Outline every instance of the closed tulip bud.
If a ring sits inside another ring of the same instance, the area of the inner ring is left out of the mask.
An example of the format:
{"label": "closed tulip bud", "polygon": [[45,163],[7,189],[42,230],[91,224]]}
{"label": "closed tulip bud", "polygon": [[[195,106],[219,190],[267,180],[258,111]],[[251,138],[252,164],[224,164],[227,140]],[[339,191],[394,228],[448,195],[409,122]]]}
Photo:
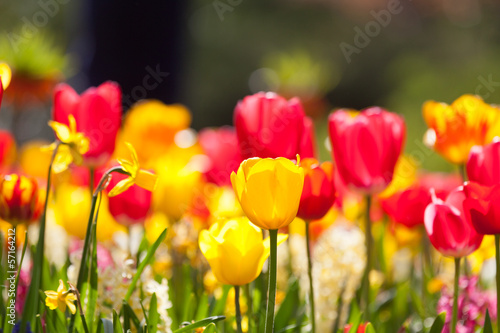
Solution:
{"label": "closed tulip bud", "polygon": [[121,92],[118,84],[109,81],[102,84],[98,87],[92,87],[87,90],[80,96],[68,84],[60,84],[55,88],[54,97],[53,120],[60,123],[68,124],[68,115],[73,115],[76,121],[78,132],[82,132],[90,141],[89,150],[84,156],[84,162],[87,166],[96,167],[101,166],[107,162],[115,150],[115,143],[118,131],[120,127],[122,114],[121,97]]}
{"label": "closed tulip bud", "polygon": [[335,192],[333,174],[333,164],[330,162],[325,162],[321,164],[316,160],[312,158],[306,158],[301,161],[300,165],[304,170],[304,184],[297,216],[305,220],[316,220],[322,218],[330,209],[332,207],[335,200]]}
{"label": "closed tulip bud", "polygon": [[352,112],[345,110],[336,111],[329,116],[329,130],[335,163],[343,180],[346,184],[366,193],[376,193],[381,191],[391,182],[397,161],[403,148],[406,130],[404,120],[396,114],[387,111],[379,107],[372,107],[363,110],[354,116]]}
{"label": "closed tulip bud", "polygon": [[432,244],[442,255],[458,258],[469,255],[479,248],[483,239],[483,235],[477,233],[470,221],[466,218],[463,207],[466,196],[464,192],[464,188],[460,186],[449,194],[445,201],[437,198],[433,193],[432,203],[427,206],[424,215],[424,222],[427,233]]}
{"label": "closed tulip bud", "polygon": [[294,97],[288,101],[284,98],[274,93],[267,93],[262,92],[246,97],[238,103],[234,111],[234,123],[238,138],[240,150],[243,158],[257,157],[266,158],[286,157],[292,159],[298,154],[304,153],[304,157],[313,157],[314,149],[313,132],[311,135],[312,122],[306,117],[299,99]]}
{"label": "closed tulip bud", "polygon": [[10,174],[2,177],[0,181],[0,218],[10,223],[15,226],[21,223],[28,223],[37,219],[41,212],[40,207],[38,204],[38,185],[35,179],[15,174]]}
{"label": "closed tulip bud", "polygon": [[494,137],[498,135],[500,128],[500,111],[496,108],[484,102],[479,96],[467,95],[463,95],[457,99],[450,105],[433,101],[428,101],[423,104],[423,117],[429,128],[424,137],[424,142],[449,161],[458,164],[466,163],[471,148],[476,145],[484,145],[492,141]]}
{"label": "closed tulip bud", "polygon": [[263,159],[257,158],[251,158],[242,162],[237,172],[231,173],[231,181],[237,197],[244,212],[251,222],[262,229],[271,230],[276,230],[286,226],[292,222],[297,214],[304,182],[304,172],[302,168],[285,158],[278,158],[274,159],[268,158]]}
{"label": "closed tulip bud", "polygon": [[[269,238],[263,239],[261,230],[250,223],[248,219],[243,217],[215,223],[207,230],[201,231],[199,238],[199,244],[201,251],[209,263],[215,276],[219,282],[230,285],[241,286],[249,283],[256,279],[261,272],[262,268],[270,253],[270,242]],[[286,240],[287,235],[278,234],[278,245]]]}
{"label": "closed tulip bud", "polygon": [[238,142],[235,130],[231,127],[222,127],[217,129],[211,129],[209,128],[201,130],[198,137],[199,143],[209,160],[209,165],[205,173],[204,172],[207,181],[221,186],[224,185],[230,185],[230,173],[237,170],[242,160],[238,145]]}
{"label": "closed tulip bud", "polygon": [[500,140],[496,137],[492,143],[484,146],[476,146],[472,147],[466,167],[467,173],[469,180],[479,183],[479,184],[491,186],[500,184]]}
{"label": "closed tulip bud", "polygon": [[463,206],[466,218],[471,222],[477,232],[490,235],[500,234],[500,185],[486,186],[473,182],[467,182],[464,186],[465,199]]}
{"label": "closed tulip bud", "polygon": [[[150,210],[152,199],[152,192],[134,184],[125,191],[115,196],[109,198],[109,210],[111,214],[117,222],[125,226],[129,226],[135,224],[143,224]],[[107,188],[110,189],[114,188],[118,183],[127,177],[127,176],[115,173],[112,178]]]}

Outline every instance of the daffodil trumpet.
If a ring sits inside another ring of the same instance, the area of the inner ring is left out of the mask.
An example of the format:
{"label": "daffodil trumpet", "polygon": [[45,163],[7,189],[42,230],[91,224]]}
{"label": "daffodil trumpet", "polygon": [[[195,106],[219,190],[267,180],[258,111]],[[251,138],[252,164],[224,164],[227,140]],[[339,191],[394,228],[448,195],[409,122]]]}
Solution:
{"label": "daffodil trumpet", "polygon": [[45,202],[39,228],[39,238],[37,244],[30,284],[23,311],[23,314],[21,322],[20,331],[25,333],[28,321],[35,322],[33,319],[39,302],[39,290],[42,283],[44,256],[45,231],[46,227],[46,216],[50,191],[52,169],[60,144],[59,140],[54,143],[53,151],[48,170]]}

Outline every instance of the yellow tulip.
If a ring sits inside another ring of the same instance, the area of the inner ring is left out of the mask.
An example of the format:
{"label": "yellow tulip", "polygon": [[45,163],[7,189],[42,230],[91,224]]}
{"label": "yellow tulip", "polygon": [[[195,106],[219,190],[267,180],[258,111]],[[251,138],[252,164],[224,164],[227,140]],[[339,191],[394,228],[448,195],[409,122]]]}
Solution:
{"label": "yellow tulip", "polygon": [[[218,222],[212,225],[209,230],[203,230],[199,236],[199,244],[201,251],[209,263],[215,276],[219,282],[230,285],[239,286],[247,284],[256,279],[262,270],[262,268],[270,253],[270,241],[269,237],[263,240],[262,231],[251,223],[245,216],[224,221]],[[284,243],[288,236],[283,234],[278,234],[278,244]]]}
{"label": "yellow tulip", "polygon": [[302,168],[285,158],[280,157],[275,159],[267,158],[251,158],[242,162],[237,172],[231,174],[231,181],[237,197],[243,210],[252,223],[263,229],[274,230],[284,227],[291,223],[295,218],[297,213],[304,182],[304,173]]}
{"label": "yellow tulip", "polygon": [[470,149],[475,145],[484,145],[491,142],[494,137],[500,135],[500,110],[484,102],[479,96],[467,95],[463,95],[456,100],[450,105],[433,101],[427,101],[423,106],[423,117],[429,128],[425,135],[424,140],[427,144],[452,163],[462,164],[467,161]]}
{"label": "yellow tulip", "polygon": [[[57,189],[57,193],[54,196],[54,204],[51,208],[53,209],[57,223],[65,228],[66,232],[70,235],[83,239],[85,238],[86,230],[90,213],[91,201],[91,195],[88,187],[81,187],[65,183],[60,185]],[[104,241],[112,239],[114,233],[119,231],[126,232],[126,228],[116,222],[109,211],[107,197],[103,196],[99,211],[97,227],[97,237],[99,241]]]}

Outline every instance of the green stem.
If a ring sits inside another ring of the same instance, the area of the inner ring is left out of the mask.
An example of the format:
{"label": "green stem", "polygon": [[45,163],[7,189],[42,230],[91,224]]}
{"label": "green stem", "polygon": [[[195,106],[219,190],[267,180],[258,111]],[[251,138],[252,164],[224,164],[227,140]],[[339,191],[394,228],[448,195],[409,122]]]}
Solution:
{"label": "green stem", "polygon": [[306,223],[306,245],[307,251],[308,267],[309,289],[310,310],[311,310],[310,316],[310,320],[312,329],[311,332],[315,333],[315,314],[314,291],[313,287],[312,268],[312,262],[310,244],[310,224],[307,220]]}
{"label": "green stem", "polygon": [[90,167],[89,170],[89,187],[91,196],[93,195],[94,189],[95,170],[95,168],[91,167]]}
{"label": "green stem", "polygon": [[[500,235],[496,233],[495,237],[495,241],[496,259],[496,278],[497,298],[497,309],[500,309]],[[497,317],[497,332],[500,332],[500,317]]]}
{"label": "green stem", "polygon": [[276,296],[277,276],[277,238],[278,230],[269,230],[270,238],[270,253],[268,275],[269,273],[268,294],[268,300],[266,312],[266,318],[265,333],[272,333],[274,328],[274,323],[275,301]]}
{"label": "green stem", "polygon": [[242,333],[242,327],[241,323],[242,317],[240,307],[240,286],[234,286],[235,294],[235,305],[236,315],[237,331],[238,333]]}
{"label": "green stem", "polygon": [[251,283],[245,285],[244,290],[247,303],[247,307],[248,327],[248,331],[251,332],[253,331],[253,303],[251,290],[250,285]]}
{"label": "green stem", "polygon": [[[81,259],[77,282],[76,288],[79,293],[85,281],[89,276],[88,271],[88,259],[92,237],[92,225],[97,204],[98,195],[101,191],[108,180],[109,175],[113,172],[119,172],[123,173],[122,167],[113,167],[106,172],[102,177],[95,191],[92,196],[91,207],[84,243]],[[76,315],[72,315],[69,327],[68,332],[73,332]]]}
{"label": "green stem", "polygon": [[46,195],[43,212],[40,223],[38,243],[37,243],[35,256],[33,261],[34,263],[31,282],[23,311],[20,328],[20,332],[26,332],[27,322],[30,321],[34,323],[34,316],[38,308],[40,295],[39,290],[42,284],[44,256],[45,228],[46,230],[46,216],[49,198],[50,194],[52,166],[60,144],[60,142],[56,140],[56,144],[52,154],[48,170],[46,190]]}
{"label": "green stem", "polygon": [[366,266],[363,285],[364,290],[365,312],[365,321],[368,322],[370,321],[370,302],[371,304],[370,295],[370,286],[369,275],[373,265],[372,260],[373,239],[372,234],[370,216],[371,196],[367,194],[366,199],[365,226],[365,233],[366,255]]}
{"label": "green stem", "polygon": [[465,164],[461,164],[459,165],[458,166],[460,175],[463,181],[466,182],[468,179],[466,170],[466,166]]}
{"label": "green stem", "polygon": [[458,289],[460,273],[460,259],[462,258],[455,258],[455,276],[454,285],[453,306],[453,312],[451,325],[450,332],[456,332],[456,327],[458,311]]}

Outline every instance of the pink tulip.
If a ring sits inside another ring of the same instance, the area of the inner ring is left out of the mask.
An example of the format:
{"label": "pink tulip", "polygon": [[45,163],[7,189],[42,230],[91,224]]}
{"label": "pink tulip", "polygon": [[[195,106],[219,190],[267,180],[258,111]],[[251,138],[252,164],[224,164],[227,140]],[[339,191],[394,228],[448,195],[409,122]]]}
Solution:
{"label": "pink tulip", "polygon": [[315,151],[312,128],[312,121],[306,117],[301,103],[298,98],[293,98],[288,101],[284,98],[274,93],[267,93],[261,92],[250,96],[246,96],[243,100],[238,102],[234,112],[234,123],[243,160],[252,157],[270,158],[283,157],[295,159],[297,154],[301,154],[301,158],[312,157]]}
{"label": "pink tulip", "polygon": [[468,161],[466,167],[469,180],[488,186],[500,184],[500,142],[497,137],[491,144],[483,146],[475,146],[471,149]]}
{"label": "pink tulip", "polygon": [[465,216],[463,206],[466,196],[464,192],[464,188],[460,186],[449,194],[445,201],[437,198],[432,191],[432,203],[427,206],[424,215],[424,222],[427,233],[431,242],[436,249],[444,255],[458,258],[469,255],[479,248],[484,235],[478,234],[470,222]]}
{"label": "pink tulip", "polygon": [[234,128],[226,126],[218,129],[211,129],[209,128],[201,130],[198,137],[200,145],[209,160],[209,165],[205,174],[207,181],[219,185],[231,185],[230,178],[231,172],[236,171],[242,161],[237,138]]}
{"label": "pink tulip", "polygon": [[355,116],[346,110],[340,110],[333,113],[329,116],[329,130],[335,163],[343,180],[348,186],[352,186],[366,193],[376,193],[382,191],[392,180],[395,166],[403,147],[406,131],[404,121],[400,116],[378,107],[371,107],[360,112]]}

